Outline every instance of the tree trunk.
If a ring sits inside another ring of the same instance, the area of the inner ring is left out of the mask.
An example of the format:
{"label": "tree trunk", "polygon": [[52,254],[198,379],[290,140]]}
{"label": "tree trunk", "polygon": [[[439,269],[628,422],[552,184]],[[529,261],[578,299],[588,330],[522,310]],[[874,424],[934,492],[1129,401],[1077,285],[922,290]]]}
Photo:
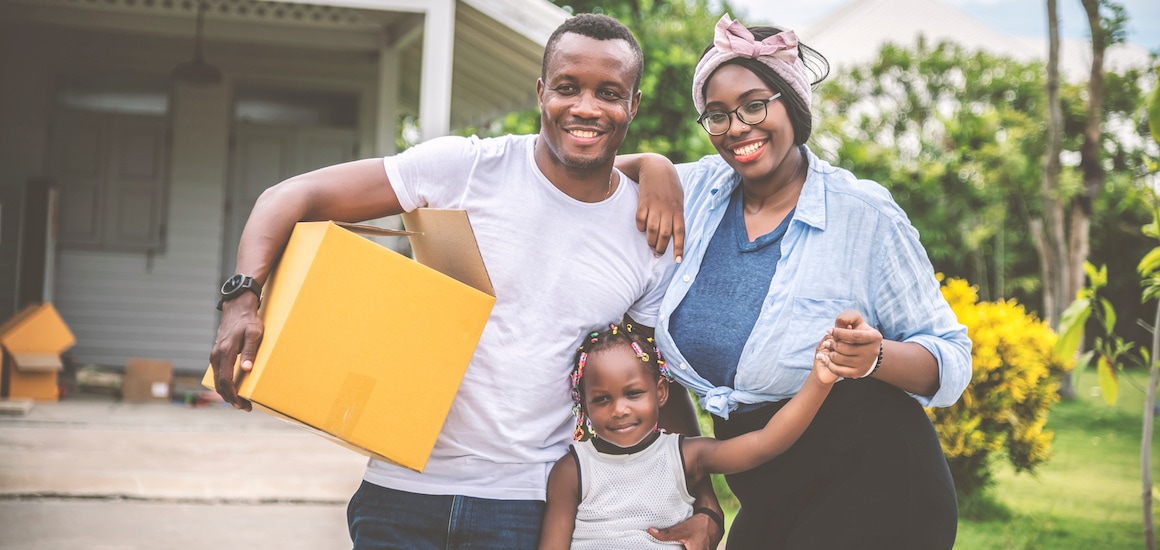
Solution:
{"label": "tree trunk", "polygon": [[[1084,182],[1083,189],[1073,201],[1070,221],[1072,226],[1069,242],[1070,255],[1067,268],[1072,278],[1068,289],[1069,295],[1074,297],[1084,281],[1083,268],[1090,251],[1090,236],[1089,227],[1095,199],[1104,186],[1104,172],[1100,151],[1101,126],[1103,121],[1104,88],[1103,67],[1104,53],[1108,44],[1108,35],[1102,23],[1100,11],[1101,0],[1082,0],[1091,31],[1092,63],[1089,77],[1087,115],[1081,152],[1080,166]],[[1074,388],[1069,388],[1072,394],[1074,398]]]}
{"label": "tree trunk", "polygon": [[1153,499],[1152,501],[1153,485],[1151,474],[1151,454],[1154,424],[1157,383],[1160,378],[1160,363],[1157,359],[1160,353],[1160,303],[1158,303],[1156,314],[1152,328],[1152,360],[1150,377],[1146,395],[1141,450],[1142,494],[1143,521],[1146,546],[1148,550],[1155,550],[1154,531],[1152,519]]}
{"label": "tree trunk", "polygon": [[[1061,314],[1075,297],[1071,273],[1067,235],[1065,229],[1064,203],[1059,184],[1061,170],[1060,153],[1062,146],[1063,117],[1059,91],[1059,36],[1057,4],[1056,0],[1047,0],[1047,10],[1049,37],[1046,86],[1048,111],[1047,126],[1048,147],[1045,153],[1041,192],[1043,203],[1042,219],[1031,220],[1030,227],[1039,258],[1043,288],[1043,319],[1052,329],[1057,329]],[[1060,393],[1066,400],[1075,397],[1070,377],[1064,377],[1061,381]]]}

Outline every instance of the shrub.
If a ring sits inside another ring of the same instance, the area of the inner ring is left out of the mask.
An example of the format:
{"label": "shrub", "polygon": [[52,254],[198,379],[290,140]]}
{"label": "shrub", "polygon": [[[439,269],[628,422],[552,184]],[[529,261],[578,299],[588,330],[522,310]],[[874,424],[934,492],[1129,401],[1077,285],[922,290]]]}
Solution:
{"label": "shrub", "polygon": [[1031,471],[1049,458],[1053,432],[1044,429],[1049,410],[1057,400],[1058,381],[1073,365],[1060,360],[1053,351],[1057,337],[1049,327],[1014,301],[979,302],[976,289],[962,279],[948,279],[942,288],[943,294],[962,323],[967,326],[972,343],[972,381],[959,401],[950,407],[927,410],[939,436],[957,489],[963,495],[970,495],[990,484],[993,462],[1006,457],[1017,472]]}

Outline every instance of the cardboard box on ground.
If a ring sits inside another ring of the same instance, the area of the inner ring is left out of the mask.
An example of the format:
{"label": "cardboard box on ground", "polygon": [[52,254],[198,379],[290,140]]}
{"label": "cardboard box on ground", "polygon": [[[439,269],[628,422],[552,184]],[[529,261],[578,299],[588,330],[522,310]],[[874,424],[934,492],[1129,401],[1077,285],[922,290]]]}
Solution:
{"label": "cardboard box on ground", "polygon": [[122,379],[121,394],[123,401],[133,403],[160,402],[168,402],[170,398],[173,379],[173,369],[172,362],[167,360],[131,357],[127,361],[124,375]]}
{"label": "cardboard box on ground", "polygon": [[0,346],[3,350],[3,363],[0,369],[0,397],[9,399],[26,398],[44,401],[56,401],[59,397],[58,374],[63,367],[62,354],[74,345],[75,337],[52,304],[47,302],[25,307],[0,327]]}
{"label": "cardboard box on ground", "polygon": [[[290,420],[353,450],[422,472],[496,299],[465,210],[420,209],[403,216],[406,232],[331,222],[298,223],[277,266],[266,285],[260,310],[266,329],[251,372],[241,378],[238,394],[268,413]],[[409,238],[416,262],[359,235],[354,232],[383,236],[404,234]],[[212,367],[202,380],[207,387],[213,387]]]}

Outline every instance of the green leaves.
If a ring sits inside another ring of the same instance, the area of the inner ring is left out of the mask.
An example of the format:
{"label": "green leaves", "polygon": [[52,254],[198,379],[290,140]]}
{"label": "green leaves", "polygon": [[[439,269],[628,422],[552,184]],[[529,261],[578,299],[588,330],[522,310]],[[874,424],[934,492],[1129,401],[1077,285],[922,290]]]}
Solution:
{"label": "green leaves", "polygon": [[1094,318],[1098,324],[1092,336],[1093,348],[1078,357],[1072,376],[1077,386],[1079,378],[1092,360],[1096,360],[1100,388],[1105,400],[1110,404],[1115,404],[1118,394],[1118,370],[1130,364],[1149,365],[1149,352],[1116,334],[1117,312],[1106,294],[1108,279],[1108,270],[1106,266],[1096,267],[1088,261],[1083,267],[1089,283],[1078,292],[1077,298],[1061,315],[1058,332],[1059,336],[1054,349],[1057,357],[1061,360],[1074,356],[1083,341],[1085,328],[1089,319]]}
{"label": "green leaves", "polygon": [[1059,337],[1055,346],[1055,352],[1060,359],[1064,360],[1075,355],[1082,341],[1086,323],[1091,314],[1091,300],[1087,298],[1078,298],[1063,313],[1059,322]]}
{"label": "green leaves", "polygon": [[1109,405],[1115,405],[1118,397],[1118,381],[1116,372],[1111,363],[1106,356],[1100,356],[1097,367],[1099,379],[1099,386],[1105,402]]}
{"label": "green leaves", "polygon": [[[1156,85],[1149,95],[1146,108],[1149,129],[1152,137],[1155,142],[1160,143],[1160,85]],[[1160,77],[1160,68],[1157,71],[1157,77]]]}

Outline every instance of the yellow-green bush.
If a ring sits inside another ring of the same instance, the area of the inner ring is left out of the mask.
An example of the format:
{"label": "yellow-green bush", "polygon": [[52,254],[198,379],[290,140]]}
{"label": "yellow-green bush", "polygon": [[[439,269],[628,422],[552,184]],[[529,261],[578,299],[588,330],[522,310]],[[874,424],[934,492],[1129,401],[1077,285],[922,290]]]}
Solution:
{"label": "yellow-green bush", "polygon": [[967,326],[972,344],[973,378],[962,397],[954,406],[927,410],[938,433],[958,491],[967,496],[986,486],[991,480],[991,466],[995,460],[1007,458],[1017,471],[1030,471],[1049,458],[1053,432],[1044,429],[1049,409],[1057,400],[1058,379],[1073,366],[1057,358],[1053,350],[1057,337],[1050,327],[1013,301],[979,302],[975,288],[961,279],[948,279],[942,287],[943,294],[962,323]]}

